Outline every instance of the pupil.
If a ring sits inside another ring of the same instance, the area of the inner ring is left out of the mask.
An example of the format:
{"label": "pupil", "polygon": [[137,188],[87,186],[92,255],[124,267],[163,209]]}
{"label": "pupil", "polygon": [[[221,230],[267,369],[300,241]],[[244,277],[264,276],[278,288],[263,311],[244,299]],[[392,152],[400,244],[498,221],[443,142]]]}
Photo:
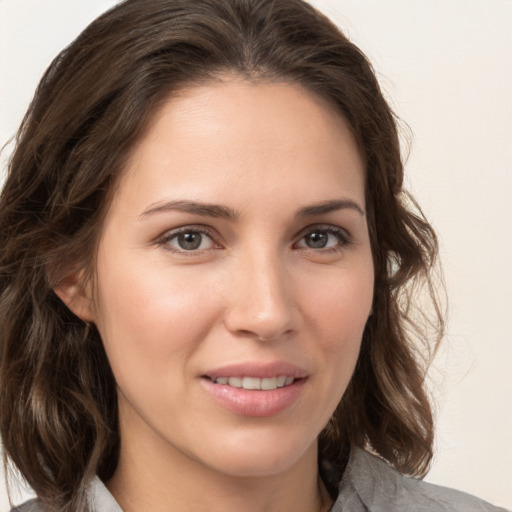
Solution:
{"label": "pupil", "polygon": [[200,233],[192,233],[182,233],[178,235],[178,242],[181,248],[187,250],[192,250],[196,249],[200,246],[202,241],[202,237]]}
{"label": "pupil", "polygon": [[328,238],[328,234],[321,232],[313,232],[307,236],[307,245],[312,248],[322,248],[326,246]]}

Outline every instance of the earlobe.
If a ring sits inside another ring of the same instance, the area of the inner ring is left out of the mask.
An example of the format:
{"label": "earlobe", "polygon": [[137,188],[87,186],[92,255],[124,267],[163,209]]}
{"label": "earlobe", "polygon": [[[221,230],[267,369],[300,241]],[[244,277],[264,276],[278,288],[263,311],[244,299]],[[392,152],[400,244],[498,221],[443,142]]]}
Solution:
{"label": "earlobe", "polygon": [[85,285],[81,277],[81,273],[74,273],[64,278],[53,288],[55,293],[62,301],[77,317],[86,322],[94,322],[94,317],[92,303],[92,296],[89,285]]}

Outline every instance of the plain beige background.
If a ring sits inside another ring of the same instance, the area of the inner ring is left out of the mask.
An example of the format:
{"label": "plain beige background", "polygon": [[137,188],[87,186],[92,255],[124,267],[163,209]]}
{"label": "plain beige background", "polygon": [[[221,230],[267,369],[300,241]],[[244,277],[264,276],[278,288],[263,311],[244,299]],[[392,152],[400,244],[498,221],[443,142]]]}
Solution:
{"label": "plain beige background", "polygon": [[[427,480],[471,492],[499,505],[512,509],[512,263],[512,0],[311,0],[336,21],[373,61],[385,92],[400,117],[410,126],[414,138],[407,166],[407,185],[415,194],[439,233],[450,306],[448,334],[430,373],[438,421],[436,460]],[[42,72],[59,50],[69,43],[92,19],[116,2],[109,0],[0,0],[0,146],[14,134]],[[0,512],[9,510],[5,487],[0,482]],[[15,494],[15,503],[29,494]],[[0,162],[4,171],[7,149]]]}

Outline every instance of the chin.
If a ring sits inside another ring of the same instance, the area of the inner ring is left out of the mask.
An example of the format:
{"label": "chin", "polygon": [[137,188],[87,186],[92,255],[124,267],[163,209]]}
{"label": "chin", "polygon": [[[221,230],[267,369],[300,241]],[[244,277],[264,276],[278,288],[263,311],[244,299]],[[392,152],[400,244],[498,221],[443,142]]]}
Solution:
{"label": "chin", "polygon": [[265,433],[255,433],[249,436],[237,436],[214,445],[219,448],[209,453],[210,462],[209,466],[222,473],[238,477],[266,477],[286,472],[306,458],[311,457],[316,463],[317,455],[317,439],[313,438],[309,443],[305,443],[303,438],[295,438],[285,432],[284,435],[278,436]]}

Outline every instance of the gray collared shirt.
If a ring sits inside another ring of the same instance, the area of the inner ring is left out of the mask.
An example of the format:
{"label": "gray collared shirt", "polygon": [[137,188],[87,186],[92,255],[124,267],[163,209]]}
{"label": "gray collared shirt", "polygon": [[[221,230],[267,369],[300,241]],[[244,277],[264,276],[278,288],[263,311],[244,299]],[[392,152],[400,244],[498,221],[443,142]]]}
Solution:
{"label": "gray collared shirt", "polygon": [[[427,483],[423,481],[403,476],[383,461],[361,449],[353,449],[339,487],[339,494],[330,512],[512,512],[492,505],[466,493]],[[96,477],[90,485],[88,494],[91,512],[124,512],[100,479]],[[44,512],[36,500],[32,500],[10,511],[13,512]]]}

